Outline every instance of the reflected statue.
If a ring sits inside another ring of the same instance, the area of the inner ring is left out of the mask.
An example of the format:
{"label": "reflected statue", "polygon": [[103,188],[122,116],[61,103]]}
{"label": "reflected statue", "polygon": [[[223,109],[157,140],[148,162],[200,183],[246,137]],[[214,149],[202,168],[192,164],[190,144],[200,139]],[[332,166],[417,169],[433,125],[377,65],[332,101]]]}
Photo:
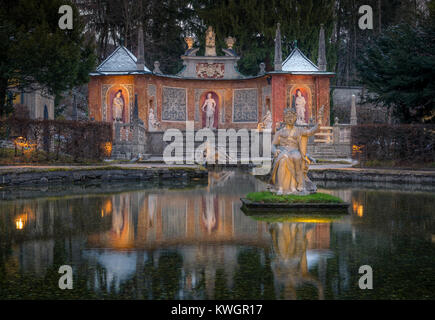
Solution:
{"label": "reflected statue", "polygon": [[[272,190],[279,195],[286,194],[295,194],[304,195],[316,192],[317,188],[310,180],[307,175],[308,171],[308,167],[311,162],[306,153],[308,141],[308,137],[312,136],[319,131],[319,126],[317,123],[312,129],[306,129],[295,126],[297,118],[297,114],[294,109],[286,108],[284,112],[284,127],[275,134],[272,144],[272,151],[274,155],[272,173],[271,178]],[[319,119],[323,119],[323,107],[320,111]]]}
{"label": "reflected statue", "polygon": [[319,300],[323,300],[324,296],[323,290],[323,286],[319,280],[312,276],[309,272],[307,259],[308,239],[315,230],[306,226],[306,224],[286,223],[272,223],[268,229],[271,235],[274,254],[274,258],[271,265],[274,276],[276,295],[277,298],[281,297],[281,291],[283,294],[283,298],[287,300],[293,300],[297,299],[296,289],[307,284],[310,284],[317,288]]}
{"label": "reflected statue", "polygon": [[218,221],[218,215],[217,208],[215,205],[216,197],[212,194],[207,194],[203,199],[203,203],[202,222],[204,226],[206,229],[208,235],[209,235],[214,231],[217,229]]}

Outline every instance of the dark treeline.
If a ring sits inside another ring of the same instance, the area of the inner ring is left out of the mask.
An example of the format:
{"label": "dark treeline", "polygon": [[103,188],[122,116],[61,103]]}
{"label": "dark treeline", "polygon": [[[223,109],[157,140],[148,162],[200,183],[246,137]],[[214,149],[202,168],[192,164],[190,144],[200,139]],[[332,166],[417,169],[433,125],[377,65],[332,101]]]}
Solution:
{"label": "dark treeline", "polygon": [[[296,43],[313,61],[317,63],[319,24],[324,24],[326,29],[328,70],[337,72],[336,85],[353,85],[359,83],[355,64],[361,52],[370,41],[390,26],[404,22],[411,25],[418,25],[427,14],[427,0],[246,0],[75,0],[85,19],[87,30],[96,36],[97,57],[101,61],[108,56],[116,45],[122,44],[136,54],[138,25],[141,20],[144,26],[145,52],[146,64],[152,68],[154,60],[160,60],[162,72],[173,73],[178,72],[182,66],[179,57],[187,49],[183,38],[188,35],[196,37],[196,45],[203,49],[204,41],[204,33],[208,25],[212,25],[216,31],[218,51],[225,46],[224,38],[231,35],[237,39],[235,49],[242,58],[239,65],[240,72],[247,74],[257,74],[259,62],[265,62],[268,70],[273,69],[274,40],[276,23],[280,21],[283,38],[283,58],[289,53]],[[360,15],[357,10],[363,5],[369,5],[373,8],[374,30],[362,30],[357,26]]]}

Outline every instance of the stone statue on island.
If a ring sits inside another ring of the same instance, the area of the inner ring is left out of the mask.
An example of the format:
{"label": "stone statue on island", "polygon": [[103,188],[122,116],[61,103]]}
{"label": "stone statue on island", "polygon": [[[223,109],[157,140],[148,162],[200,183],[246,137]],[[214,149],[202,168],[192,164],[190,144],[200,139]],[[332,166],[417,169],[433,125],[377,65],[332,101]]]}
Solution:
{"label": "stone statue on island", "polygon": [[205,56],[214,56],[218,55],[216,53],[215,36],[215,32],[214,32],[212,27],[210,26],[209,26],[206,32],[206,37]]}
{"label": "stone statue on island", "polygon": [[213,129],[214,125],[214,121],[216,108],[216,102],[213,98],[211,93],[207,93],[207,98],[204,103],[202,107],[202,111],[207,113],[206,114],[206,127],[210,129]]}
{"label": "stone statue on island", "polygon": [[[306,153],[308,141],[308,137],[312,136],[319,131],[319,123],[310,129],[306,129],[294,126],[297,120],[297,113],[295,109],[286,108],[284,112],[284,127],[275,134],[272,144],[272,152],[274,155],[271,178],[272,189],[271,191],[275,192],[279,195],[287,194],[304,195],[314,193],[318,190],[308,177],[308,167],[311,162]],[[319,111],[318,123],[323,117],[323,106]]]}

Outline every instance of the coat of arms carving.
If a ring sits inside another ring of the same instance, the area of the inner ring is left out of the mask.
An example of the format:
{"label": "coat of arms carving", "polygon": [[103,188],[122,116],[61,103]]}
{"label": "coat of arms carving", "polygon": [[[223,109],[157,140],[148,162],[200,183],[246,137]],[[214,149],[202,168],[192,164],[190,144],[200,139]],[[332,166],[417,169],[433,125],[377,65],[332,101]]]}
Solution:
{"label": "coat of arms carving", "polygon": [[198,78],[211,79],[219,79],[224,77],[224,71],[225,69],[224,64],[220,63],[198,63],[196,66],[196,70]]}

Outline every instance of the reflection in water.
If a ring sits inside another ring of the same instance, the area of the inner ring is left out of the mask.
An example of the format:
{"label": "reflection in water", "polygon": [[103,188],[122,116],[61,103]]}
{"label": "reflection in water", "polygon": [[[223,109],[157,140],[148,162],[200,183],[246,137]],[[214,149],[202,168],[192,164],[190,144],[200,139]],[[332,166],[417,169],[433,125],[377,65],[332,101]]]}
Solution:
{"label": "reflection in water", "polygon": [[[250,176],[231,171],[210,172],[208,186],[204,188],[175,190],[155,189],[89,196],[6,201],[0,204],[0,298],[33,298],[25,288],[31,286],[36,296],[59,297],[55,281],[38,286],[37,282],[47,278],[58,279],[57,270],[60,265],[72,264],[77,279],[78,297],[101,298],[166,299],[320,299],[347,298],[395,298],[394,289],[405,292],[400,284],[413,288],[413,297],[433,298],[433,293],[424,285],[433,275],[432,265],[434,256],[432,207],[435,202],[432,194],[360,190],[321,190],[338,196],[352,203],[350,215],[337,222],[321,223],[317,220],[306,218],[307,223],[261,222],[246,216],[240,211],[240,197],[249,192],[264,189],[264,184]],[[385,270],[390,276],[374,280],[386,290],[361,293],[357,286],[359,265],[370,264],[381,274]],[[414,276],[412,283],[403,281],[400,264],[404,264],[412,275],[418,267],[422,277]]]}
{"label": "reflection in water", "polygon": [[[296,288],[308,284],[313,285],[317,290],[319,300],[324,298],[322,284],[313,276],[309,273],[308,258],[307,259],[309,245],[316,231],[325,231],[329,234],[329,225],[325,223],[326,228],[316,230],[313,226],[305,224],[287,223],[273,223],[270,227],[270,231],[272,238],[273,247],[275,254],[275,258],[272,264],[272,268],[275,278],[275,288],[277,297],[280,297],[282,289],[284,300],[297,299]],[[316,263],[319,258],[319,253],[311,253],[312,263]]]}

